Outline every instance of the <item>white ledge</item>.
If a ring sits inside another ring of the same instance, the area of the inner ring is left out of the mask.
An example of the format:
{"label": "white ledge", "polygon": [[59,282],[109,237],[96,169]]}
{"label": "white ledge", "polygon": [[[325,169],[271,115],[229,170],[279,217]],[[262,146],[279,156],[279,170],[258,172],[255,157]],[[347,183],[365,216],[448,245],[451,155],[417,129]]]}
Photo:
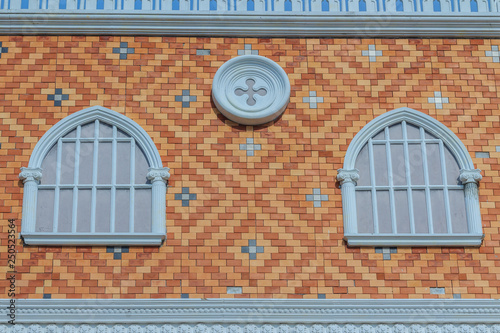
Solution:
{"label": "white ledge", "polygon": [[[20,299],[15,301],[16,309],[16,323],[21,324],[199,324],[242,324],[246,323],[271,324],[393,324],[401,323],[410,324],[493,324],[500,323],[500,300],[435,299],[407,300],[400,299],[390,300],[289,300],[267,299],[162,299],[106,300],[72,299],[68,300],[50,299],[31,300],[27,299]],[[5,318],[8,310],[9,299],[0,300],[0,315]]]}
{"label": "white ledge", "polygon": [[26,244],[33,245],[41,245],[72,246],[76,245],[81,246],[99,245],[108,246],[118,246],[122,245],[131,246],[136,246],[140,245],[145,246],[160,246],[165,238],[165,234],[159,234],[149,233],[145,234],[137,233],[132,234],[126,233],[56,233],[38,233],[21,233],[21,236],[24,240]]}
{"label": "white ledge", "polygon": [[413,235],[371,234],[359,234],[353,235],[347,234],[343,236],[349,246],[410,246],[414,247],[429,246],[464,246],[477,247],[481,245],[484,234],[429,234]]}
{"label": "white ledge", "polygon": [[456,37],[460,38],[475,37],[492,37],[497,38],[500,34],[500,16],[496,13],[486,14],[482,13],[452,14],[434,13],[430,14],[412,13],[396,13],[368,14],[355,12],[333,13],[291,13],[284,14],[267,13],[197,12],[189,14],[169,14],[159,13],[137,14],[115,14],[90,12],[84,13],[59,13],[23,11],[0,13],[0,35],[124,35],[199,36],[264,37],[325,37],[340,36],[361,38],[366,37]]}

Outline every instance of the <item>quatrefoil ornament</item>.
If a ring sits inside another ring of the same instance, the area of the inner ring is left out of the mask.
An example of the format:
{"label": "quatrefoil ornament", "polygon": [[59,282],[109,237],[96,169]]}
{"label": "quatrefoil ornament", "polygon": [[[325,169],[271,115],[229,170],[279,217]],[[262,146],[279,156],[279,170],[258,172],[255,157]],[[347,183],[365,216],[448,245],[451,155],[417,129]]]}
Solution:
{"label": "quatrefoil ornament", "polygon": [[259,125],[272,121],[282,114],[289,102],[290,96],[290,83],[284,70],[275,62],[267,58],[256,55],[244,55],[232,59],[223,64],[216,73],[213,81],[212,94],[215,105],[221,113],[234,122],[245,125]]}

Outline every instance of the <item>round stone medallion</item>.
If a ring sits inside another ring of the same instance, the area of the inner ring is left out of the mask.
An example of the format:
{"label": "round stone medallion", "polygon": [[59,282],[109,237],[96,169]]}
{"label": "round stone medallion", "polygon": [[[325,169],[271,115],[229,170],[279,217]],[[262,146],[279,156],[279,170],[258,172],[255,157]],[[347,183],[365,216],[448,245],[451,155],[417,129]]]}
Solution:
{"label": "round stone medallion", "polygon": [[237,123],[245,125],[257,125],[266,123],[275,119],[283,113],[290,100],[290,83],[284,70],[275,62],[267,58],[256,55],[244,55],[232,59],[223,64],[216,73],[213,81],[212,94],[217,109],[228,118]]}

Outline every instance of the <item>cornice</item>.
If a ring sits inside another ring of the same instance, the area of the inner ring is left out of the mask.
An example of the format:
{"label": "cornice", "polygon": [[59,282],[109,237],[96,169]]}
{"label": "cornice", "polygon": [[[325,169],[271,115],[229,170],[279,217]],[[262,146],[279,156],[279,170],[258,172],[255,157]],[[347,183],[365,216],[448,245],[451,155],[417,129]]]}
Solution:
{"label": "cornice", "polygon": [[68,13],[62,14],[58,13],[22,11],[16,12],[0,13],[0,35],[131,35],[194,36],[269,37],[382,37],[413,37],[498,38],[500,34],[500,17],[497,13],[485,14],[481,13],[453,14],[434,13],[430,14],[401,13],[366,14],[353,12],[337,13],[289,13],[285,14],[265,13],[220,13],[200,12],[189,14],[174,14],[152,13],[144,14]]}
{"label": "cornice", "polygon": [[[404,324],[410,325],[451,324],[500,324],[500,300],[431,299],[411,300],[290,300],[248,299],[173,299],[138,299],[104,300],[72,299],[68,300],[48,299],[38,300],[20,299],[15,301],[16,309],[16,323],[21,324],[55,324],[59,325],[70,324],[80,325],[85,324],[120,324],[124,325],[143,324],[169,324],[173,325],[190,324],[223,325],[238,324],[268,324],[311,325],[315,324],[328,325],[332,324],[343,325],[353,324],[360,325],[367,324],[371,325]],[[0,314],[6,317],[9,300],[2,300]]]}

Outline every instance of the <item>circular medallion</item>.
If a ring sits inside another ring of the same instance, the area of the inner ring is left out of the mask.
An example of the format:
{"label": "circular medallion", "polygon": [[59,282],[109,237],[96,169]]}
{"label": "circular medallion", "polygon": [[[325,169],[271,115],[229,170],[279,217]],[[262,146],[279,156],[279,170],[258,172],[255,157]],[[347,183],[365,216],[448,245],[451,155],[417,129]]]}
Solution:
{"label": "circular medallion", "polygon": [[282,114],[289,102],[290,96],[290,83],[284,70],[275,62],[265,57],[254,55],[244,55],[232,59],[223,64],[216,73],[213,81],[212,94],[217,109],[228,118],[237,123],[247,125],[257,125],[266,123],[275,119]]}

